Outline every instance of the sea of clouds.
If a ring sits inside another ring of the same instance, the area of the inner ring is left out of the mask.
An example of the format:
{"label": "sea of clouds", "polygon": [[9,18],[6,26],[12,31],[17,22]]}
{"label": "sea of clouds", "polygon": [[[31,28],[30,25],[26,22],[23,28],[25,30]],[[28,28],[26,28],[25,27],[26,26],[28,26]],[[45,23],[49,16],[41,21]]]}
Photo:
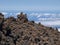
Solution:
{"label": "sea of clouds", "polygon": [[[23,14],[27,13],[27,16],[29,20],[33,20],[37,23],[41,22],[43,25],[48,26],[53,26],[57,27],[59,32],[60,30],[60,28],[59,28],[58,29],[58,25],[60,26],[60,13],[43,13],[33,12],[29,13],[31,12],[26,12]],[[12,16],[17,17],[18,14],[20,14],[20,12],[2,12],[5,16],[6,17]]]}

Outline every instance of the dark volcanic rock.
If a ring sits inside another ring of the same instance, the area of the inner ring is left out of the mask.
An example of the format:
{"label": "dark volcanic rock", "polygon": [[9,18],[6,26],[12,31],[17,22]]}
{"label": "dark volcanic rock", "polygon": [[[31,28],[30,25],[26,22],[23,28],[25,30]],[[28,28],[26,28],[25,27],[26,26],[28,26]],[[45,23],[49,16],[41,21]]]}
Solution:
{"label": "dark volcanic rock", "polygon": [[4,21],[4,16],[1,12],[0,15],[0,32],[2,30],[2,26]]}
{"label": "dark volcanic rock", "polygon": [[24,13],[22,11],[21,14],[17,15],[17,18],[12,17],[6,18],[4,18],[4,16],[1,12],[0,15],[0,45],[60,45],[60,31],[59,33],[57,29],[55,29],[51,28],[53,27],[47,27],[43,25],[40,23],[37,24],[33,21],[29,21],[27,18],[26,14],[22,14]]}

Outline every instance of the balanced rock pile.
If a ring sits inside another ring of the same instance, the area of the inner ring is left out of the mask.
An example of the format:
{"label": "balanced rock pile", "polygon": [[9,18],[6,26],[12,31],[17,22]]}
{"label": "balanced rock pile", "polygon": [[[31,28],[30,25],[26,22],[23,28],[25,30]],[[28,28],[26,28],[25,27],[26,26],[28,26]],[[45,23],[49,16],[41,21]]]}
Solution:
{"label": "balanced rock pile", "polygon": [[29,21],[27,18],[26,14],[24,14],[21,12],[18,16],[17,14],[17,18],[12,17],[4,18],[4,16],[1,12],[0,15],[0,45],[60,45],[60,31],[59,33],[57,29],[55,29],[51,28],[53,27],[47,27],[43,25],[40,23],[38,23],[38,24],[33,21]]}

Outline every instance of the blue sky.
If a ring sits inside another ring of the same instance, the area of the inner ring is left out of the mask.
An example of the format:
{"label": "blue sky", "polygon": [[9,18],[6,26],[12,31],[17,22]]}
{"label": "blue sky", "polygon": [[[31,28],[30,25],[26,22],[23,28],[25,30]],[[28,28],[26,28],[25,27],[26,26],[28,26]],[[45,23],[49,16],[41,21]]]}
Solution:
{"label": "blue sky", "polygon": [[0,10],[5,10],[3,9],[8,10],[16,10],[14,9],[19,10],[60,10],[60,0],[0,0]]}

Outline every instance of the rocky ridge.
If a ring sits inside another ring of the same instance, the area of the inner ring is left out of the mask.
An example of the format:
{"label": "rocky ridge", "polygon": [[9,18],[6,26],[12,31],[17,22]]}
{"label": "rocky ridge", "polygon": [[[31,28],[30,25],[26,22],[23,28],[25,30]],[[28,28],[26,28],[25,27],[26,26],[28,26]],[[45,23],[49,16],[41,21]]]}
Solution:
{"label": "rocky ridge", "polygon": [[43,25],[40,23],[38,23],[38,24],[33,21],[29,21],[27,18],[27,16],[25,13],[24,15],[22,11],[18,16],[17,14],[17,18],[12,17],[4,18],[4,16],[1,12],[0,15],[0,45],[60,45],[60,31],[59,33],[57,29],[53,29],[52,27],[47,27]]}

